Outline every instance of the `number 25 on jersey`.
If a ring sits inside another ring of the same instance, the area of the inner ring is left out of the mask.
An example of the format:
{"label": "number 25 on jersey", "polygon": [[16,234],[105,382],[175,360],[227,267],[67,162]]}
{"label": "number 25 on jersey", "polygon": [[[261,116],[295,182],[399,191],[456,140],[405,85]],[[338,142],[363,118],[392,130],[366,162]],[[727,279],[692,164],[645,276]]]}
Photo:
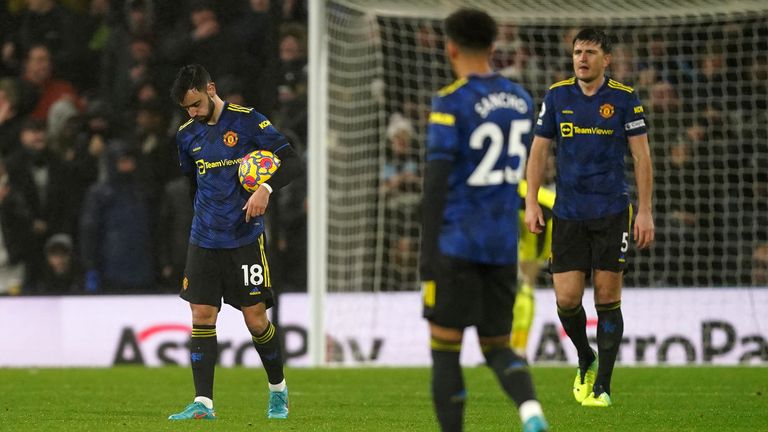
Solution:
{"label": "number 25 on jersey", "polygon": [[522,140],[523,136],[531,131],[532,121],[528,119],[518,119],[511,122],[507,148],[507,155],[510,159],[516,156],[520,159],[516,167],[507,166],[502,169],[494,169],[502,153],[504,146],[504,138],[502,128],[494,122],[485,122],[478,126],[471,135],[469,141],[470,148],[476,150],[482,150],[485,142],[489,139],[489,144],[483,157],[466,182],[471,186],[491,186],[505,183],[517,184],[522,180],[525,168],[525,164],[527,157],[527,149]]}

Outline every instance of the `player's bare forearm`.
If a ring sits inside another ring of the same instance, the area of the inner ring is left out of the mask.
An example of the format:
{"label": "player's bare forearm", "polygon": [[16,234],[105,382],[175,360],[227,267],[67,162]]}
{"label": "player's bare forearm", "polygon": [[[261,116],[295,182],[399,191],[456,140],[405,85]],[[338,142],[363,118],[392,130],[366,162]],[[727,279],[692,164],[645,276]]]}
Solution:
{"label": "player's bare forearm", "polygon": [[252,218],[263,215],[266,211],[269,201],[270,193],[268,189],[262,185],[250,196],[250,197],[243,209],[245,212],[245,219],[247,223]]}
{"label": "player's bare forearm", "polygon": [[548,150],[551,140],[540,136],[535,136],[531,148],[526,169],[526,179],[528,184],[528,188],[526,196],[526,202],[525,223],[530,232],[537,233],[542,232],[545,223],[542,211],[538,202],[538,192],[541,186],[547,161],[548,154]]}
{"label": "player's bare forearm", "polygon": [[526,196],[526,205],[531,204],[538,204],[538,191],[541,186],[547,161],[548,151],[551,140],[540,136],[535,136],[532,144],[528,159],[526,170],[526,179],[528,184],[528,188]]}
{"label": "player's bare forearm", "polygon": [[633,156],[635,169],[635,177],[637,186],[638,202],[638,210],[633,231],[633,235],[637,244],[638,248],[643,249],[649,247],[655,239],[655,229],[652,212],[653,171],[647,135],[643,134],[629,138],[629,145]]}

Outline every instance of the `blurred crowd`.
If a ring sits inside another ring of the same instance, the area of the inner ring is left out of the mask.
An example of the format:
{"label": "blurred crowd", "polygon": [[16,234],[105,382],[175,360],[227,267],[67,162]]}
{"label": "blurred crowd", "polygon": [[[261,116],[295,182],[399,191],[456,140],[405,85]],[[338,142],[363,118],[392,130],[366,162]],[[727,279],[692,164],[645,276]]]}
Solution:
{"label": "blurred crowd", "polygon": [[[619,26],[605,29],[616,38],[608,74],[614,79],[636,89],[645,108],[655,172],[655,216],[657,241],[652,250],[636,254],[627,278],[627,286],[683,286],[768,285],[768,106],[768,28],[764,17],[743,17],[733,20],[693,21],[677,25]],[[420,174],[431,97],[436,89],[453,81],[444,56],[440,22],[396,18],[380,20],[385,73],[385,104],[390,116],[386,129],[386,165],[382,175],[387,220],[383,243],[386,268],[383,289],[400,290],[418,286],[417,266],[418,206],[409,196],[420,193]],[[539,107],[549,85],[573,75],[572,41],[579,27],[549,27],[502,24],[493,59],[495,70],[527,87]]]}
{"label": "blurred crowd", "polygon": [[[197,62],[209,69],[222,99],[257,109],[273,121],[303,156],[307,131],[306,91],[307,41],[307,0],[60,0],[1,0],[0,9],[0,294],[158,293],[179,291],[192,215],[188,180],[180,176],[174,136],[187,114],[172,104],[167,92],[179,66]],[[273,272],[285,290],[304,290],[306,254],[306,185],[297,183],[276,193],[270,202],[272,266],[291,270]]]}
{"label": "blurred crowd", "polygon": [[[200,62],[210,71],[224,100],[255,108],[269,117],[304,156],[307,142],[307,0],[0,0],[0,294],[158,293],[179,291],[192,212],[187,182],[178,169],[174,135],[186,114],[169,102],[168,89],[179,66]],[[617,38],[610,70],[611,77],[638,90],[649,120],[656,179],[655,210],[658,240],[653,249],[636,257],[626,283],[635,286],[768,285],[768,29],[762,16],[667,26],[620,26],[606,29]],[[383,290],[416,289],[423,146],[431,98],[436,89],[453,81],[444,56],[440,22],[394,17],[377,19],[384,77],[369,84],[387,115],[381,139],[382,161],[378,189],[383,238],[374,246],[381,249]],[[572,75],[571,42],[578,28],[502,25],[493,61],[495,69],[526,86],[538,105],[550,84]],[[273,275],[283,291],[300,291],[306,288],[306,182],[302,180],[276,193],[271,200],[268,225]]]}

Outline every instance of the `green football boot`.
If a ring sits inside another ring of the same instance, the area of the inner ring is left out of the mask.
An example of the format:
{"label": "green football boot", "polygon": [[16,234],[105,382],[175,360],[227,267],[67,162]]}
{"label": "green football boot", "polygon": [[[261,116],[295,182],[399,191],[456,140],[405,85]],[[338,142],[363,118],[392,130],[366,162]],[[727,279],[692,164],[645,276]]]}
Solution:
{"label": "green football boot", "polygon": [[603,392],[596,397],[593,392],[589,392],[591,393],[582,401],[582,406],[587,407],[599,407],[604,408],[612,406],[612,401],[607,392]]}
{"label": "green football boot", "polygon": [[590,394],[593,390],[594,385],[599,364],[597,354],[595,354],[595,359],[586,371],[582,380],[580,368],[577,367],[577,370],[573,385],[573,394],[575,399],[578,403],[582,403]]}

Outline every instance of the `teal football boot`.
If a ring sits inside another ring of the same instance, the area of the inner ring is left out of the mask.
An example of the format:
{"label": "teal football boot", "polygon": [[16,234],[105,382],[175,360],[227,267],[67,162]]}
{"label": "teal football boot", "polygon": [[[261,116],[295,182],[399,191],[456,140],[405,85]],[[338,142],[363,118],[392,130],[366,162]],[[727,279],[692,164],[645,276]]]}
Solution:
{"label": "teal football boot", "polygon": [[183,411],[169,416],[168,420],[216,420],[216,415],[213,409],[209,409],[201,402],[193,402],[186,407]]}
{"label": "teal football boot", "polygon": [[271,419],[285,419],[288,417],[289,409],[288,388],[287,387],[282,391],[270,391],[269,402],[267,414],[267,417]]}
{"label": "teal football boot", "polygon": [[529,418],[523,425],[523,432],[548,432],[548,425],[545,419],[540,415],[536,415]]}

